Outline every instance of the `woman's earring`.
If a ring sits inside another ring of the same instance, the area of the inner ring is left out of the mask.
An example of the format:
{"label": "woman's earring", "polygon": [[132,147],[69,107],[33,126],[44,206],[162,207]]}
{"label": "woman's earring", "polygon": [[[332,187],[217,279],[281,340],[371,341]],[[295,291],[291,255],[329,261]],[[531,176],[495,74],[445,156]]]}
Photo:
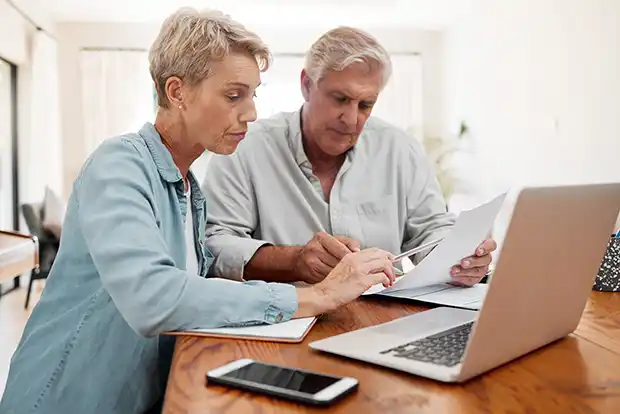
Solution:
{"label": "woman's earring", "polygon": [[182,110],[184,108],[182,107],[184,106],[180,105],[177,107]]}

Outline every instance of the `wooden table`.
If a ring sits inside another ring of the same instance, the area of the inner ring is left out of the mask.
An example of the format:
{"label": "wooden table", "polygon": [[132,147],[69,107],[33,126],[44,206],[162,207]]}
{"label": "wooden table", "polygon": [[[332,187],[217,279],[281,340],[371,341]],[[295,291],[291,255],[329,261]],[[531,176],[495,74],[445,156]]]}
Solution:
{"label": "wooden table", "polygon": [[[392,370],[311,350],[308,346],[310,342],[340,333],[384,322],[426,309],[401,302],[363,298],[323,318],[313,329],[303,343],[295,345],[182,336],[178,338],[165,400],[164,413],[283,413],[320,412],[365,414],[370,413],[439,413],[528,413],[557,414],[580,413],[620,413],[620,293],[593,292],[577,330],[566,338],[463,384],[444,384]],[[243,357],[339,375],[353,376],[361,381],[357,393],[326,409],[314,408],[216,386],[205,386],[205,375],[208,370]]]}
{"label": "wooden table", "polygon": [[36,239],[32,237],[18,233],[0,230],[0,282],[4,282],[38,266],[38,243]]}

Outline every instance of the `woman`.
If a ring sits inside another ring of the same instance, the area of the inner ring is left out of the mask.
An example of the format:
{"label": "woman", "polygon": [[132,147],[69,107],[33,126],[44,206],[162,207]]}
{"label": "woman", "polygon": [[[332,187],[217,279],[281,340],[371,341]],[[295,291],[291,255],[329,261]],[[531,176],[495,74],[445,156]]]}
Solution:
{"label": "woman", "polygon": [[206,150],[221,154],[232,154],[244,135],[248,124],[257,117],[252,97],[260,81],[260,71],[267,69],[269,53],[260,38],[220,13],[182,9],[166,19],[150,51],[150,70],[157,90],[159,109],[154,125],[147,123],[139,132],[110,139],[100,146],[86,162],[75,183],[65,219],[61,247],[40,302],[34,310],[12,360],[7,386],[0,408],[1,413],[140,413],[160,410],[174,341],[161,332],[191,328],[278,322],[327,312],[354,299],[375,283],[391,284],[394,278],[390,254],[376,249],[349,254],[321,283],[305,289],[290,285],[260,282],[240,282],[204,278],[213,258],[205,247],[206,202],[189,167]]}

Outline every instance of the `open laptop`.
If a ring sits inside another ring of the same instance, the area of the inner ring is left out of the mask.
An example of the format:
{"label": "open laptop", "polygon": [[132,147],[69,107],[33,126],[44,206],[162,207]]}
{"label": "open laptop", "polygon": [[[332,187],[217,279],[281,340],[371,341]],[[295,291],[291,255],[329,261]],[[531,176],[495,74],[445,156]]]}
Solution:
{"label": "open laptop", "polygon": [[620,209],[620,183],[551,187],[525,188],[519,193],[500,256],[481,310],[477,311],[442,307],[414,314],[386,323],[342,334],[311,343],[311,348],[395,369],[445,382],[462,382],[499,366],[566,336],[577,327],[584,309]]}

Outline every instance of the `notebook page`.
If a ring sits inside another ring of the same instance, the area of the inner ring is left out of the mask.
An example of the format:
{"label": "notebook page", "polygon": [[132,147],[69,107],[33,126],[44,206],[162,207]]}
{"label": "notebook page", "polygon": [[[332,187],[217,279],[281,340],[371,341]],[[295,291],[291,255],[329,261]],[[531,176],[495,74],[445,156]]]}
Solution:
{"label": "notebook page", "polygon": [[278,338],[285,339],[297,339],[301,338],[316,318],[314,317],[303,318],[295,319],[285,322],[269,325],[261,325],[232,328],[197,329],[184,331],[186,332],[224,335],[246,337]]}

